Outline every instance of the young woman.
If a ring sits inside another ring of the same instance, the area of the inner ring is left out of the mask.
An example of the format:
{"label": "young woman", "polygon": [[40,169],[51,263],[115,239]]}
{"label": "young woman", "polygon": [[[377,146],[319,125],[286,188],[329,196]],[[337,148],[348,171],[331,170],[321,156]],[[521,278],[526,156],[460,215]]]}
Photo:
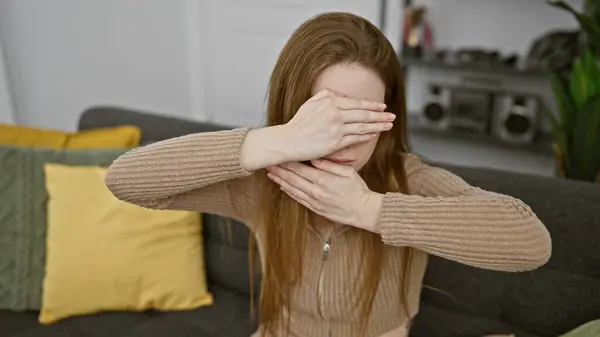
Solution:
{"label": "young woman", "polygon": [[530,270],[542,265],[550,258],[551,242],[547,230],[527,205],[517,199],[470,186],[460,178],[445,170],[427,165],[408,151],[403,76],[393,48],[379,30],[363,18],[343,13],[330,13],[314,17],[299,27],[283,49],[272,74],[268,96],[267,127],[195,134],[164,141],[131,151],[114,162],[107,174],[106,185],[119,199],[149,208],[187,210],[212,213],[241,220],[255,233],[263,269],[262,289],[259,302],[260,335],[265,337],[378,336],[395,337],[408,335],[408,324],[418,311],[420,290],[429,253],[475,267],[511,272]]}

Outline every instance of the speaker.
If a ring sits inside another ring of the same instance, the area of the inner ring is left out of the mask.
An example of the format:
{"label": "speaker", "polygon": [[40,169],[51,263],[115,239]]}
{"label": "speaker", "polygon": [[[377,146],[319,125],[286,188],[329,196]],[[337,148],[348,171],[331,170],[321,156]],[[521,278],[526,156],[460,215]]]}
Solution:
{"label": "speaker", "polygon": [[528,144],[533,142],[538,129],[539,121],[540,100],[534,96],[521,94],[503,93],[496,96],[496,101],[494,115],[494,121],[492,125],[492,134],[497,138],[503,141],[514,143]]}
{"label": "speaker", "polygon": [[487,90],[471,89],[462,88],[453,91],[451,99],[451,110],[450,127],[455,130],[461,131],[466,133],[482,135],[488,135],[490,127],[493,108],[493,92]]}
{"label": "speaker", "polygon": [[429,89],[429,93],[426,98],[419,119],[421,126],[438,130],[447,130],[450,125],[451,89],[442,87],[433,84]]}

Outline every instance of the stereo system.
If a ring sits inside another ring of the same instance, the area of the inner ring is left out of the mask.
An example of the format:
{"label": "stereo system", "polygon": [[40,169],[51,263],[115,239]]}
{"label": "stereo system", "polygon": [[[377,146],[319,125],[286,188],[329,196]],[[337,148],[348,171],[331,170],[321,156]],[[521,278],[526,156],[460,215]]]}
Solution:
{"label": "stereo system", "polygon": [[525,144],[534,142],[540,123],[539,118],[541,101],[536,95],[501,91],[474,89],[437,85],[431,85],[419,118],[420,123],[422,127],[443,131],[448,130],[454,130],[481,135],[488,135],[506,142]]}

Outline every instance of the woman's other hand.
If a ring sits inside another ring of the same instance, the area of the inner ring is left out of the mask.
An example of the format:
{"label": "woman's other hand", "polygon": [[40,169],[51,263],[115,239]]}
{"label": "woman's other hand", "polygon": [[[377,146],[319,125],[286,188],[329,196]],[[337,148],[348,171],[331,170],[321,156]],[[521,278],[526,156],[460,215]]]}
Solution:
{"label": "woman's other hand", "polygon": [[268,167],[268,177],[277,184],[287,195],[315,213],[324,217],[333,222],[356,227],[378,233],[380,209],[383,199],[383,195],[371,191],[363,180],[353,168],[341,165],[325,160],[312,160],[313,167],[297,162]]}
{"label": "woman's other hand", "polygon": [[349,146],[373,139],[380,133],[390,130],[396,115],[385,111],[386,105],[382,103],[341,96],[329,90],[322,90],[303,104],[292,119],[285,125],[284,142],[290,146],[290,153],[293,157],[288,159],[289,162],[300,162],[324,157]]}

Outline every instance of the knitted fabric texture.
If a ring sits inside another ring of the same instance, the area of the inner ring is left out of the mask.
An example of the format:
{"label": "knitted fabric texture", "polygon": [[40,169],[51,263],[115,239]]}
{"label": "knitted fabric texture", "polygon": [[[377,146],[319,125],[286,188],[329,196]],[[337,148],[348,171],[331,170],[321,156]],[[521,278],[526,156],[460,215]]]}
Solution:
{"label": "knitted fabric texture", "polygon": [[[551,241],[547,230],[527,205],[517,199],[470,186],[459,177],[445,170],[427,165],[414,154],[405,154],[405,164],[409,188],[409,194],[387,193],[384,198],[381,215],[381,235],[386,251],[383,271],[365,336],[380,336],[403,325],[418,312],[419,299],[428,253],[476,267],[511,272],[530,270],[544,264],[550,257]],[[248,128],[195,134],[167,140],[134,150],[116,160],[107,173],[106,182],[110,190],[120,199],[150,208],[193,210],[221,215],[245,222],[257,235],[259,250],[264,247],[260,235],[260,225],[249,222],[254,209],[252,185],[253,176],[264,172],[249,172],[240,167],[239,154]],[[323,258],[324,240],[314,231],[309,231],[302,282],[293,293],[289,332],[291,337],[338,336],[357,336],[359,332],[359,315],[354,304],[355,281],[361,272],[358,265],[360,254],[348,231],[340,231],[327,242],[327,259]],[[406,245],[416,249],[411,276],[408,302],[409,312],[403,311],[399,296],[400,292],[398,278],[401,272],[399,260]]]}

